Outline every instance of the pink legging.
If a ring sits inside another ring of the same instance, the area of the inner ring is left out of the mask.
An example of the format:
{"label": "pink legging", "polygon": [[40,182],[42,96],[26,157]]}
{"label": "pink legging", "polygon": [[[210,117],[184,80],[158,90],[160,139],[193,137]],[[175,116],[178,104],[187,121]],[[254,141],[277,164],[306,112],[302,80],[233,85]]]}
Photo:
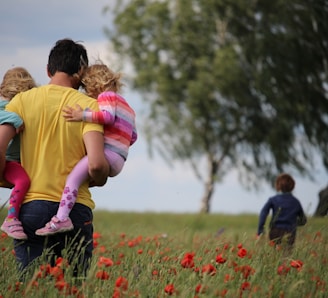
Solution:
{"label": "pink legging", "polygon": [[14,217],[18,218],[19,216],[20,207],[30,186],[30,180],[28,175],[24,169],[19,162],[11,161],[6,161],[6,164],[4,172],[4,179],[8,182],[14,185],[9,198],[8,218],[14,218]]}
{"label": "pink legging", "polygon": [[[67,218],[76,201],[78,193],[78,190],[81,184],[88,179],[88,169],[89,171],[88,163],[88,159],[86,155],[85,157],[80,160],[73,169],[71,173],[68,175],[58,210],[56,215],[59,220],[63,220]],[[124,165],[125,160],[118,154],[109,150],[105,148],[104,152],[106,159],[109,163],[110,169],[109,177],[114,177],[120,173]]]}

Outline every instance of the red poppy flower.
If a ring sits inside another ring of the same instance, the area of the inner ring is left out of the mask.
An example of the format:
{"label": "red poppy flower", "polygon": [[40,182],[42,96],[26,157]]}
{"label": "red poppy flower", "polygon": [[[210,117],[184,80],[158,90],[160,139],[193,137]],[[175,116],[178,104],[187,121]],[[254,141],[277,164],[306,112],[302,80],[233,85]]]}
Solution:
{"label": "red poppy flower", "polygon": [[317,233],[316,231],[315,238],[321,238],[322,235],[320,231],[318,231]]}
{"label": "red poppy flower", "polygon": [[240,258],[244,258],[247,254],[247,250],[245,248],[241,248],[237,251],[239,252],[237,253]]}
{"label": "red poppy flower", "polygon": [[93,234],[93,238],[94,240],[97,239],[101,238],[101,234],[98,232],[94,232]]}
{"label": "red poppy flower", "polygon": [[214,266],[211,264],[207,264],[203,266],[202,269],[202,273],[206,273],[210,275],[214,275],[216,274],[216,270]]}
{"label": "red poppy flower", "polygon": [[63,270],[59,267],[55,266],[56,267],[51,267],[50,271],[50,275],[51,275],[57,279],[58,280],[63,280],[64,278],[64,274]]}
{"label": "red poppy flower", "polygon": [[21,286],[23,283],[18,281],[16,283],[15,281],[14,287],[13,289],[13,285],[9,285],[8,288],[9,291],[14,290],[16,292],[18,292],[19,291]]}
{"label": "red poppy flower", "polygon": [[129,241],[128,240],[128,245],[129,247],[133,247],[141,243],[143,238],[141,235],[137,236],[136,238]]}
{"label": "red poppy flower", "polygon": [[173,284],[170,284],[166,285],[164,289],[165,293],[167,293],[169,295],[173,295],[175,291],[174,285]]}
{"label": "red poppy flower", "polygon": [[100,245],[102,246],[97,247],[97,251],[98,253],[102,253],[102,254],[106,252],[107,250],[105,246],[104,245]]}
{"label": "red poppy flower", "polygon": [[193,268],[195,266],[194,261],[194,253],[186,253],[181,261],[181,266],[184,268]]}
{"label": "red poppy flower", "polygon": [[114,263],[112,259],[105,257],[100,257],[98,263],[97,262],[98,267],[104,266],[107,267],[112,266]]}
{"label": "red poppy flower", "polygon": [[221,289],[220,296],[221,297],[225,297],[228,291],[227,289],[223,289],[222,291]]}
{"label": "red poppy flower", "polygon": [[196,294],[197,293],[200,293],[202,286],[201,284],[198,284],[195,289]]}
{"label": "red poppy flower", "polygon": [[109,275],[106,271],[102,270],[98,271],[96,274],[96,278],[103,280],[107,280],[109,279]]}
{"label": "red poppy flower", "polygon": [[63,280],[60,280],[55,283],[55,287],[60,291],[63,291],[64,289],[68,289],[69,287],[68,283]]}
{"label": "red poppy flower", "polygon": [[[33,288],[38,288],[39,284],[38,281],[34,280],[30,282],[29,285],[30,286],[35,287]],[[1,294],[0,297],[1,298]]]}
{"label": "red poppy flower", "polygon": [[247,290],[250,289],[251,286],[249,282],[243,282],[241,285],[241,289],[243,290]]}
{"label": "red poppy flower", "polygon": [[168,273],[170,274],[177,275],[177,271],[176,268],[172,267],[168,269]]}
{"label": "red poppy flower", "polygon": [[160,275],[158,274],[160,274],[158,270],[157,271],[156,269],[152,271],[152,275],[154,278],[158,276]]}
{"label": "red poppy flower", "polygon": [[222,254],[220,254],[216,256],[216,262],[222,264],[226,262],[226,258],[223,258]]}
{"label": "red poppy flower", "polygon": [[299,271],[302,269],[303,263],[302,261],[298,260],[293,260],[290,262],[290,266],[298,270]]}
{"label": "red poppy flower", "polygon": [[244,265],[244,266],[239,267],[239,270],[242,274],[245,279],[246,279],[251,275],[255,273],[255,269],[248,265]]}
{"label": "red poppy flower", "polygon": [[279,266],[278,267],[277,271],[278,275],[285,275],[290,271],[290,267],[289,267],[284,264],[283,264]]}
{"label": "red poppy flower", "polygon": [[161,260],[165,262],[168,261],[170,261],[170,256],[163,256]]}
{"label": "red poppy flower", "polygon": [[206,288],[208,287],[201,285],[203,284],[198,284],[195,289],[195,293],[199,293],[197,294],[202,293],[206,293]]}
{"label": "red poppy flower", "polygon": [[121,293],[119,289],[115,289],[113,294],[112,297],[113,298],[121,298],[122,297]]}
{"label": "red poppy flower", "polygon": [[229,274],[225,274],[224,281],[226,283],[232,279],[230,275]]}
{"label": "red poppy flower", "polygon": [[118,277],[115,283],[115,285],[116,287],[121,289],[125,291],[128,289],[128,280],[125,278],[121,276],[119,277]]}
{"label": "red poppy flower", "polygon": [[22,282],[18,282],[18,280],[15,284],[15,291],[18,292],[19,291],[22,284]]}
{"label": "red poppy flower", "polygon": [[51,268],[50,264],[46,264],[46,265],[41,264],[39,268],[39,272],[37,274],[37,278],[41,278],[46,276],[49,275],[52,267]]}
{"label": "red poppy flower", "polygon": [[70,292],[66,294],[71,295],[75,295],[75,297],[83,297],[83,294],[79,292],[79,291],[78,287],[74,286],[71,286],[69,291]]}
{"label": "red poppy flower", "polygon": [[56,266],[63,268],[65,268],[69,266],[68,260],[65,259],[61,257],[58,257],[56,260],[55,265],[56,263]]}
{"label": "red poppy flower", "polygon": [[273,246],[271,247],[275,246],[275,242],[271,240],[269,242],[269,246]]}

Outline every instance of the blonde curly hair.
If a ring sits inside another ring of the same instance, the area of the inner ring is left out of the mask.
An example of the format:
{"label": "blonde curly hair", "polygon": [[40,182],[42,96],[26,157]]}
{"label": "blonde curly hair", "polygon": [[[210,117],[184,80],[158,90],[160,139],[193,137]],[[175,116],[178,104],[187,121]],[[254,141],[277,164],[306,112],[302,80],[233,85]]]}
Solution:
{"label": "blonde curly hair", "polygon": [[21,67],[15,67],[13,68],[8,70],[5,74],[3,78],[3,80],[0,86],[0,95],[5,99],[10,100],[17,94],[28,90],[34,87],[36,87],[36,83],[31,75],[25,68]]}
{"label": "blonde curly hair", "polygon": [[120,80],[123,74],[119,73],[116,73],[109,68],[109,67],[102,63],[98,63],[88,67],[83,74],[82,81],[82,86],[89,97],[97,98],[100,93],[107,91],[119,92],[124,84]]}

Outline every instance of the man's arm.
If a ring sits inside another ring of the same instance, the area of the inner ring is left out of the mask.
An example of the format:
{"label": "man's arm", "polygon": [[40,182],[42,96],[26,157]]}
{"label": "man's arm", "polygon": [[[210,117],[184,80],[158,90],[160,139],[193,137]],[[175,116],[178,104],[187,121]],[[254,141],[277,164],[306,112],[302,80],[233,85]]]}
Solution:
{"label": "man's arm", "polygon": [[87,153],[89,165],[89,174],[92,181],[92,185],[97,186],[103,186],[107,182],[107,178],[109,174],[109,165],[105,157],[104,152],[104,138],[102,133],[95,131],[89,131],[83,135],[83,138]]}
{"label": "man's arm", "polygon": [[16,128],[11,125],[7,124],[2,124],[4,125],[0,125],[0,181],[3,181],[3,175],[6,163],[6,153],[8,145],[11,139],[15,136],[16,132]]}

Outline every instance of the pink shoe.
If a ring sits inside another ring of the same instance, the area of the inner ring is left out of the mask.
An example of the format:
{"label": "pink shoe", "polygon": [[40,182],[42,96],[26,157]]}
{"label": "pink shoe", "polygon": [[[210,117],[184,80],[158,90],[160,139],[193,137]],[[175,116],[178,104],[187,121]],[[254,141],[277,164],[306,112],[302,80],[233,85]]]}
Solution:
{"label": "pink shoe", "polygon": [[21,240],[25,240],[28,238],[23,229],[22,223],[16,218],[10,219],[6,218],[1,227],[1,230],[7,234],[9,236],[15,239]]}
{"label": "pink shoe", "polygon": [[70,218],[65,219],[67,220],[61,221],[55,216],[53,216],[50,222],[47,223],[44,227],[37,230],[36,230],[35,234],[40,236],[44,236],[51,235],[58,233],[65,232],[72,230],[74,227]]}

